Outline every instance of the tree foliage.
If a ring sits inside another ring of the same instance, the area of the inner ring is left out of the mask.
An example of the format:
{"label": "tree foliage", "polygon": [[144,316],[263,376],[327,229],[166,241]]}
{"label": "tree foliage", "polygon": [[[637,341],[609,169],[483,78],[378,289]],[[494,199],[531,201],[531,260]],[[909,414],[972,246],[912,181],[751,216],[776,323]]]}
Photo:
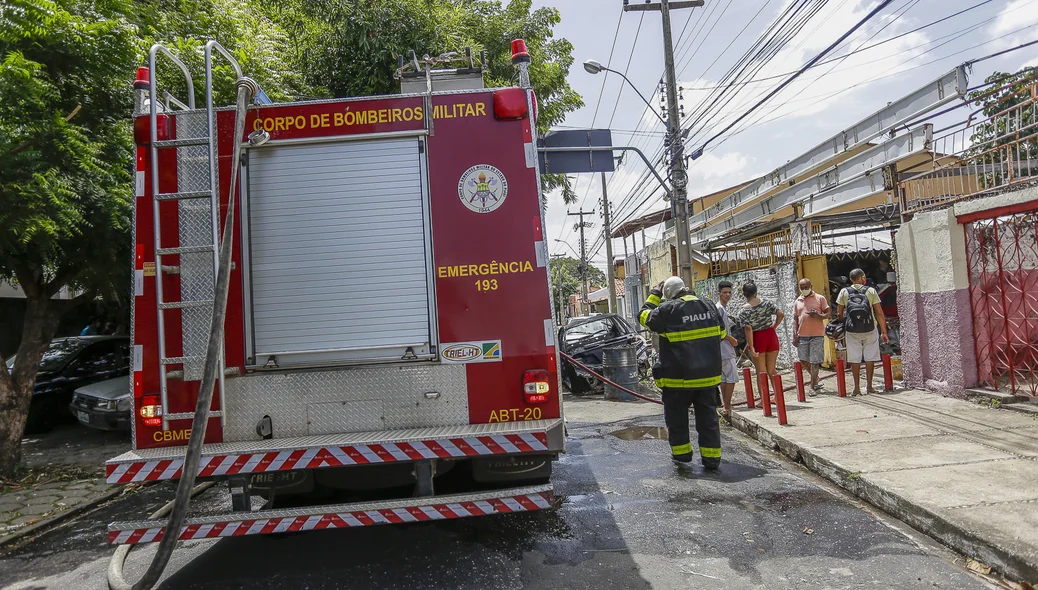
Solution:
{"label": "tree foliage", "polygon": [[[1025,129],[1030,129],[1035,124],[1033,108],[1013,109],[1022,104],[1035,99],[1031,92],[1038,79],[1038,73],[1032,68],[1025,68],[1015,73],[995,72],[985,79],[986,84],[981,88],[972,92],[967,96],[967,100],[979,108],[987,119],[975,125],[970,139],[972,144],[967,153],[972,156],[988,152],[992,162],[1001,162],[1004,157],[1003,150],[991,150],[1017,140],[1016,133]],[[1023,146],[1024,151],[1030,148],[1032,154],[1038,145],[1032,138],[1029,146]],[[1023,135],[1034,135],[1031,130]]]}
{"label": "tree foliage", "polygon": [[[579,259],[568,257],[554,257],[550,260],[549,267],[553,284],[553,304],[558,314],[560,311],[558,297],[558,293],[561,285],[563,307],[568,302],[570,296],[582,293],[581,284],[581,264]],[[603,271],[591,265],[587,265],[587,279],[590,285],[601,286],[606,284],[606,277]],[[566,315],[563,310],[562,315]]]}
{"label": "tree foliage", "polygon": [[[4,5],[0,16],[0,280],[17,282],[26,296],[28,308],[13,373],[0,358],[0,473],[9,472],[19,460],[21,436],[43,345],[52,338],[61,315],[69,308],[100,295],[113,300],[126,299],[131,265],[129,238],[132,182],[132,154],[128,114],[132,98],[125,85],[139,54],[138,31],[129,19],[129,4],[121,0],[19,0]],[[83,292],[73,300],[56,300],[51,297],[67,286]]]}

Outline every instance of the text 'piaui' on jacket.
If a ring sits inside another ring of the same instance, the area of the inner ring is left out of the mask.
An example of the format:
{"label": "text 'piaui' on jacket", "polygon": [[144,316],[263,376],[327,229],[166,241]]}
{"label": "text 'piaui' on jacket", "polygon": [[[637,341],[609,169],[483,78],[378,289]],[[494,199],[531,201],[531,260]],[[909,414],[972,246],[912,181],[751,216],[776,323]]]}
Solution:
{"label": "text 'piaui' on jacket", "polygon": [[653,375],[660,388],[705,388],[719,385],[722,373],[720,342],[727,334],[714,304],[687,293],[664,301],[660,290],[654,288],[640,311],[639,320],[642,325],[659,334],[659,363],[653,369]]}

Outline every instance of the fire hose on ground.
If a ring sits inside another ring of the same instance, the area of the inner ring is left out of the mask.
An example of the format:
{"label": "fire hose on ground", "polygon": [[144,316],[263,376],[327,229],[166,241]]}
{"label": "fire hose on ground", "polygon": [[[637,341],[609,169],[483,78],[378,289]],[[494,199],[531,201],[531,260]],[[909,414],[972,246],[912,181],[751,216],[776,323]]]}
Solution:
{"label": "fire hose on ground", "polygon": [[108,571],[108,582],[110,590],[149,590],[157,583],[169,561],[185,519],[191,497],[208,488],[209,482],[194,488],[204,441],[212,395],[216,382],[219,361],[224,340],[224,330],[231,268],[235,206],[233,190],[237,183],[242,139],[245,128],[245,117],[248,104],[258,92],[258,85],[251,78],[241,77],[236,81],[237,97],[230,178],[230,193],[220,247],[211,327],[202,378],[181,477],[174,500],[154,514],[152,518],[159,518],[168,510],[169,517],[160,541],[156,554],[141,580],[131,585],[122,577],[122,568],[130,546],[125,545],[116,550]]}
{"label": "fire hose on ground", "polygon": [[[621,391],[640,399],[661,405],[663,401],[640,394],[618,384],[608,379],[566,353],[559,352],[561,357],[587,372],[604,383],[616,388]],[[783,388],[783,391],[790,391],[796,388],[796,384]],[[830,375],[819,379],[821,380],[833,377],[835,375]],[[741,405],[740,401],[734,405]]]}

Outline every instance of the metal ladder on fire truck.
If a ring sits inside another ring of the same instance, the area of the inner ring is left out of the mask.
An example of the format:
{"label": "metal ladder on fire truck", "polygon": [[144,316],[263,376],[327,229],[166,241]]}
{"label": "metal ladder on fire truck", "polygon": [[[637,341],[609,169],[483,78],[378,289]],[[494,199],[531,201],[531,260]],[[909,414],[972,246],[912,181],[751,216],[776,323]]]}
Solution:
{"label": "metal ladder on fire truck", "polygon": [[[205,78],[205,110],[196,110],[193,81],[189,68],[165,47],[154,45],[149,52],[150,81],[149,85],[150,171],[154,232],[158,343],[163,431],[167,430],[169,420],[192,419],[194,412],[169,414],[168,380],[181,378],[184,382],[201,381],[213,311],[216,276],[219,261],[220,205],[217,163],[216,119],[213,103],[213,51],[223,56],[233,69],[237,78],[243,77],[240,66],[230,53],[215,41],[209,41],[204,48]],[[179,102],[166,91],[167,111],[174,106],[184,109],[176,116],[176,139],[160,138],[158,125],[160,110],[158,99],[156,57],[164,55],[184,73],[188,103]],[[176,192],[159,192],[159,152],[174,151],[176,158]],[[170,357],[167,339],[167,313],[180,310],[181,355]],[[220,409],[209,412],[208,416],[223,419],[225,406],[225,358],[221,345],[216,374],[216,386]],[[170,214],[169,202],[175,203],[178,222],[177,245],[168,245],[162,234],[162,213]],[[167,275],[179,275],[179,297],[166,298],[162,278]],[[180,257],[175,263],[166,263],[172,257]],[[181,369],[167,370],[174,365],[182,365]]]}

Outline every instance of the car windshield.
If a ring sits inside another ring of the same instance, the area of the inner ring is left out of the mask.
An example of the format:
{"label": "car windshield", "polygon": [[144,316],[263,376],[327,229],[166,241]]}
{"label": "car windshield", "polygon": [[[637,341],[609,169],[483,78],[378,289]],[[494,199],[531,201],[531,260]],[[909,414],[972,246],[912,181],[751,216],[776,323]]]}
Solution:
{"label": "car windshield", "polygon": [[89,342],[76,338],[69,338],[52,341],[44,353],[40,365],[39,372],[52,372],[60,369],[68,363],[70,359],[87,346]]}
{"label": "car windshield", "polygon": [[591,321],[567,328],[566,333],[566,341],[573,341],[588,337],[597,333],[604,333],[615,331],[615,324],[608,318],[604,318]]}

